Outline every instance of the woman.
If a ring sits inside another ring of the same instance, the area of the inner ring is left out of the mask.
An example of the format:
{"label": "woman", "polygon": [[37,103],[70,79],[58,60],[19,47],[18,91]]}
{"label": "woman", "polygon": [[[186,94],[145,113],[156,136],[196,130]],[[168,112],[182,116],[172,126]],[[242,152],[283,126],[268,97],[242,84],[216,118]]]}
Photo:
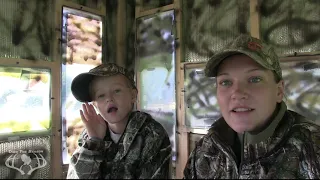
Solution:
{"label": "woman", "polygon": [[295,112],[288,110],[283,100],[284,92],[284,85],[279,60],[272,47],[257,39],[246,35],[241,35],[226,49],[218,53],[208,61],[205,71],[207,77],[216,77],[217,98],[221,111],[222,117],[214,123],[208,132],[197,144],[190,156],[184,171],[184,178],[191,179],[201,178],[199,179],[230,178],[234,179],[269,178],[289,179],[298,178],[308,179],[320,178],[319,152],[320,127]]}

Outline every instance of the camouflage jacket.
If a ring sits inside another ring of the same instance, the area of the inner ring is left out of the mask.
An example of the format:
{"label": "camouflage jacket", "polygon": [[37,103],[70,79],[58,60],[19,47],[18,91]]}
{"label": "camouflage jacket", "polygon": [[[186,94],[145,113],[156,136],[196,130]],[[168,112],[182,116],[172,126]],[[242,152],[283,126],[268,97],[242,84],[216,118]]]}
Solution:
{"label": "camouflage jacket", "polygon": [[[320,127],[312,122],[307,121],[304,117],[292,111],[286,109],[286,105],[283,102],[280,109],[284,109],[268,127],[257,135],[261,137],[259,140],[246,142],[246,140],[242,141],[241,145],[235,143],[235,139],[238,138],[236,133],[229,127],[222,117],[214,123],[207,134],[201,138],[192,152],[187,162],[184,172],[184,178],[189,179],[244,179],[298,179],[320,179]],[[240,157],[236,155],[235,146],[242,147],[238,150],[242,152]]]}
{"label": "camouflage jacket", "polygon": [[86,131],[83,132],[78,141],[78,147],[73,154],[71,158],[67,175],[67,179],[120,179],[131,179],[135,178],[142,179],[164,178],[165,179],[169,178],[169,164],[171,160],[171,154],[172,150],[169,138],[163,126],[152,118],[149,114],[137,111],[132,113],[131,112],[127,126],[118,143],[113,143],[108,130],[104,141],[95,141],[88,138]]}

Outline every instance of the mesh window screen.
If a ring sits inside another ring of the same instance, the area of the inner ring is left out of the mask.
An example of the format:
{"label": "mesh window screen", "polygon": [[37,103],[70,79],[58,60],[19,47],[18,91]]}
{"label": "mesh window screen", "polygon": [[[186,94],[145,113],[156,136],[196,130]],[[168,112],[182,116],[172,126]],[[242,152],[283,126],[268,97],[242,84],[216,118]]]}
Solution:
{"label": "mesh window screen", "polygon": [[185,117],[187,126],[193,128],[208,128],[216,119],[220,117],[219,107],[218,106],[216,97],[215,78],[209,78],[204,76],[203,66],[196,68],[185,68],[185,80],[184,84],[185,90],[185,94],[184,98],[185,102],[185,113],[186,113]]}
{"label": "mesh window screen", "polygon": [[77,141],[80,134],[84,128],[80,115],[79,110],[82,109],[80,102],[76,100],[76,99],[71,92],[71,82],[80,73],[86,72],[102,63],[102,23],[103,21],[101,16],[90,14],[84,11],[79,11],[71,8],[63,7],[63,25],[62,38],[64,43],[62,44],[63,60],[66,64],[62,66],[62,120],[62,145],[63,163],[67,165],[74,151],[78,145]]}
{"label": "mesh window screen", "polygon": [[285,90],[286,98],[284,99],[287,104],[288,108],[297,112],[303,115],[313,121],[320,121],[320,76],[320,60],[314,60],[312,61],[285,62],[281,64],[283,72],[283,76],[285,83]]}
{"label": "mesh window screen", "polygon": [[320,51],[320,1],[292,0],[269,0],[267,1],[259,0],[260,12],[260,17],[261,25],[260,23],[261,39],[262,39],[274,46],[276,51],[279,56],[283,56],[294,55],[295,52],[299,53],[309,52]]}
{"label": "mesh window screen", "polygon": [[71,8],[63,7],[63,26],[62,37],[63,41],[62,45],[63,49],[63,57],[64,61],[68,64],[84,64],[97,65],[101,64],[102,58],[102,17],[98,16],[94,14],[87,13],[84,11],[79,11]]}
{"label": "mesh window screen", "polygon": [[51,49],[53,37],[54,9],[54,0],[48,0],[42,1],[34,0],[0,0],[0,39],[1,43],[0,48],[0,57],[7,58],[19,58],[33,60],[45,60],[52,61],[52,56]]}
{"label": "mesh window screen", "polygon": [[51,107],[50,102],[51,76],[51,72],[49,69],[31,68],[26,67],[22,68],[21,67],[5,66],[0,65],[0,112],[1,116],[0,123],[0,135],[15,133],[30,133],[43,131],[47,131],[51,129]]}
{"label": "mesh window screen", "polygon": [[182,3],[183,9],[183,34],[185,43],[185,58],[183,61],[189,62],[206,61],[216,52],[225,46],[241,33],[245,34],[249,34],[249,18],[250,6],[249,0],[221,0],[217,1],[209,0],[187,0]]}
{"label": "mesh window screen", "polygon": [[159,122],[164,126],[170,138],[174,152],[173,157],[175,159],[175,124],[176,120],[175,87],[175,55],[174,42],[175,36],[174,31],[174,12],[172,9],[171,11],[163,12],[157,14],[151,17],[149,16],[138,19],[137,26],[137,41],[138,47],[137,51],[138,57],[138,70],[140,74],[139,79],[140,85],[139,89],[141,109],[149,113]]}
{"label": "mesh window screen", "polygon": [[3,179],[50,179],[51,175],[51,164],[50,166],[51,158],[51,149],[50,137],[38,137],[36,138],[30,138],[28,139],[9,142],[2,142],[0,145],[0,178]]}

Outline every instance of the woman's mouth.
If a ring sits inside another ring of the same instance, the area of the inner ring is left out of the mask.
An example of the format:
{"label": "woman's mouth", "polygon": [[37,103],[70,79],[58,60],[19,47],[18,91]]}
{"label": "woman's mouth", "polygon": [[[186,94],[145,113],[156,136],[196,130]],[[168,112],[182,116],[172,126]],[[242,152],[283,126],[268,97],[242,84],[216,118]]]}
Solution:
{"label": "woman's mouth", "polygon": [[254,110],[255,109],[247,108],[235,108],[231,110],[233,111],[231,112],[250,112]]}

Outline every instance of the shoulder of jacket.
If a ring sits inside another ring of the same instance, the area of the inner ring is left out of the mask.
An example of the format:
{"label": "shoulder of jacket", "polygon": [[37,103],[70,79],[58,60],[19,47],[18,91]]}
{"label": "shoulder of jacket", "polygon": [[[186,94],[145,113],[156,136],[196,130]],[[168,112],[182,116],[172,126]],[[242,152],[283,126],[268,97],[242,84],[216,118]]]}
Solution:
{"label": "shoulder of jacket", "polygon": [[294,125],[303,126],[307,126],[308,128],[308,126],[316,128],[320,128],[320,126],[319,122],[315,121],[316,120],[311,120],[300,114],[294,111],[288,110],[288,112],[291,116],[292,117],[293,117],[295,121],[294,120]]}
{"label": "shoulder of jacket", "polygon": [[135,113],[134,115],[138,121],[142,119],[144,119],[144,122],[142,126],[140,127],[143,128],[139,130],[142,132],[143,131],[148,134],[158,135],[159,137],[164,136],[168,136],[168,135],[165,129],[160,122],[156,121],[153,117],[153,116],[148,113],[141,111],[137,111],[133,112]]}
{"label": "shoulder of jacket", "polygon": [[145,112],[141,111],[133,111],[130,118],[135,121],[139,121],[143,119],[146,120],[151,119],[149,118],[153,119],[153,117],[149,114]]}
{"label": "shoulder of jacket", "polygon": [[305,137],[311,137],[313,142],[314,141],[320,144],[320,126],[318,122],[314,121],[311,120],[305,117],[298,113],[293,111],[289,111],[290,114],[295,120],[292,128],[294,128],[294,132],[296,132],[300,135],[304,134]]}
{"label": "shoulder of jacket", "polygon": [[203,135],[200,139],[196,142],[194,150],[198,152],[203,151],[208,151],[208,149],[212,149],[211,150],[215,149],[214,143],[215,144],[214,138],[214,133],[209,131],[208,132],[208,133]]}

